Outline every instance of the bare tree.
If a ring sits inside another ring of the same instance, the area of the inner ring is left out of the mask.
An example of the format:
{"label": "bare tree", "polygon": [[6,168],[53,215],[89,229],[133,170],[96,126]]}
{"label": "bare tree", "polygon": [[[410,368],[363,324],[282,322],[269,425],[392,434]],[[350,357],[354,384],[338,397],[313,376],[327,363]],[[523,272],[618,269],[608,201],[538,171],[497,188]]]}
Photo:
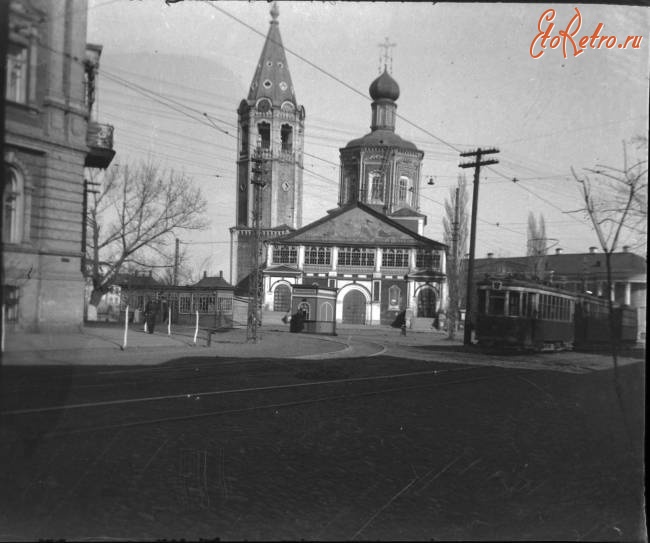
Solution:
{"label": "bare tree", "polygon": [[527,254],[529,265],[529,270],[533,278],[541,279],[544,274],[544,267],[548,248],[544,218],[541,213],[537,221],[533,212],[529,212],[528,219],[527,244]]}
{"label": "bare tree", "polygon": [[456,187],[450,189],[449,198],[445,200],[445,207],[446,215],[443,219],[444,241],[449,247],[447,266],[447,275],[449,295],[447,315],[448,339],[454,339],[457,325],[459,311],[466,292],[466,287],[464,279],[464,255],[466,254],[469,234],[468,215],[467,209],[469,198],[467,190],[467,184],[465,176],[461,174],[458,178]]}
{"label": "bare tree", "polygon": [[88,226],[90,233],[87,250],[88,274],[91,278],[93,289],[90,302],[95,307],[114,282],[117,275],[125,265],[154,266],[162,259],[167,259],[177,230],[200,230],[207,227],[208,222],[204,215],[208,204],[198,189],[192,186],[191,180],[181,173],[161,170],[150,162],[143,162],[135,165],[114,166],[105,173],[101,189],[94,197],[88,209]]}
{"label": "bare tree", "polygon": [[572,167],[572,173],[579,186],[585,207],[574,212],[585,212],[592,224],[605,258],[606,268],[606,292],[609,302],[610,343],[614,369],[615,388],[621,409],[624,413],[618,363],[619,343],[614,314],[614,296],[612,274],[611,257],[622,241],[627,245],[630,240],[636,240],[635,246],[645,245],[647,241],[647,138],[636,138],[633,142],[637,144],[636,149],[642,157],[629,161],[627,145],[623,141],[623,168],[600,165],[589,169],[580,177]]}

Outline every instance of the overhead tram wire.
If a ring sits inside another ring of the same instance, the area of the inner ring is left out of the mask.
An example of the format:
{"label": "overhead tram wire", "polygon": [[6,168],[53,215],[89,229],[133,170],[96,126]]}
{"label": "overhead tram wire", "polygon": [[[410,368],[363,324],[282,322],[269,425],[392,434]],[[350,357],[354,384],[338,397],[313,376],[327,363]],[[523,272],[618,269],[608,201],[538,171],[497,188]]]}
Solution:
{"label": "overhead tram wire", "polygon": [[[125,86],[142,94],[147,97],[181,113],[207,126],[211,126],[232,137],[237,137],[213,123],[206,124],[200,116],[195,117],[172,104],[176,103],[182,108],[202,114],[203,118],[212,120],[208,114],[165,97],[157,99],[161,94],[136,84],[130,82],[103,69],[102,74]],[[293,51],[285,47],[285,50],[360,96],[370,100],[365,94]],[[399,115],[399,118],[452,149],[459,152],[459,148],[418,125]],[[214,9],[233,19],[264,38],[265,34],[231,14],[212,4],[208,4]],[[551,202],[527,188],[520,185],[520,187],[547,204],[563,213],[567,213]],[[60,51],[40,42],[42,46],[54,52],[67,57],[77,62],[82,63],[79,58],[66,52]],[[511,178],[489,167],[498,175],[507,179]],[[585,224],[577,218],[573,217],[579,224]]]}

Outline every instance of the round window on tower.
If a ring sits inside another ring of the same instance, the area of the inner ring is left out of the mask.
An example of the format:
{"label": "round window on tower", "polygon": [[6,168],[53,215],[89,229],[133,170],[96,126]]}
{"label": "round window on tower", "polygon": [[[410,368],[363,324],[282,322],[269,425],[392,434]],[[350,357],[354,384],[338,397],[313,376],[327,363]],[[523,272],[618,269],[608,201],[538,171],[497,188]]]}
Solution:
{"label": "round window on tower", "polygon": [[279,68],[283,68],[284,66],[283,62],[280,61],[279,60],[277,64]]}
{"label": "round window on tower", "polygon": [[271,60],[267,60],[266,64],[268,67],[272,67],[273,64]]}
{"label": "round window on tower", "polygon": [[280,89],[283,91],[285,91],[287,88],[288,87],[286,82],[282,81],[279,84]]}
{"label": "round window on tower", "polygon": [[263,84],[264,88],[269,89],[272,87],[272,82],[268,79],[263,82]]}

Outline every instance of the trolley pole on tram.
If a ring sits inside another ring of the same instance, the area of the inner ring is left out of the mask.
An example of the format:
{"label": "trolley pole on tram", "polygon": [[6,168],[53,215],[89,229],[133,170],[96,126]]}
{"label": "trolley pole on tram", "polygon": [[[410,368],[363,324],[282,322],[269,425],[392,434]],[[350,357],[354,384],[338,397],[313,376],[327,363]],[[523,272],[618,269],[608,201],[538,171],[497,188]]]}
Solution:
{"label": "trolley pole on tram", "polygon": [[485,149],[478,148],[476,151],[461,153],[460,157],[476,157],[475,161],[471,162],[466,162],[458,165],[462,168],[474,168],[473,194],[472,203],[470,242],[466,297],[466,308],[464,328],[464,345],[471,345],[471,335],[474,324],[474,320],[472,317],[472,292],[474,269],[476,231],[480,170],[481,166],[485,166],[498,163],[498,159],[492,159],[482,160],[482,156],[499,152],[497,148]]}
{"label": "trolley pole on tram", "polygon": [[253,187],[253,201],[252,224],[253,233],[251,247],[251,268],[249,288],[249,299],[247,321],[247,341],[258,342],[257,330],[259,322],[261,299],[261,285],[262,279],[260,271],[261,236],[262,220],[262,190],[265,186],[266,162],[262,155],[262,151],[258,145],[254,153],[251,183]]}

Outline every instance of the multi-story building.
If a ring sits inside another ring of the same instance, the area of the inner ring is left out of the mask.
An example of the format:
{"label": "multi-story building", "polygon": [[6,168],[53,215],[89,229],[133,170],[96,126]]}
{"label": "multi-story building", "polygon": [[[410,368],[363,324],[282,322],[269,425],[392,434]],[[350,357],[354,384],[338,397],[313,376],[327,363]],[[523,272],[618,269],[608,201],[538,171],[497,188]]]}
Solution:
{"label": "multi-story building", "polygon": [[8,7],[8,48],[6,62],[4,167],[2,217],[3,293],[7,324],[32,331],[83,324],[84,280],[82,269],[82,224],[84,220],[84,168],[106,168],[113,158],[112,127],[94,122],[91,117],[97,69],[101,47],[86,44],[86,4],[84,0],[51,1],[47,0],[12,0]]}

